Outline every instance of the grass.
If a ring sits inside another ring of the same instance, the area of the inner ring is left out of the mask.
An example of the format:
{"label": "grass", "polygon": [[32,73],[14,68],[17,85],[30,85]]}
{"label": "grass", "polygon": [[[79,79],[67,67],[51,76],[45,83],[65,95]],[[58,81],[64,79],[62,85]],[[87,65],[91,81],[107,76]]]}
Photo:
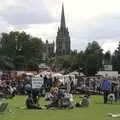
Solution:
{"label": "grass", "polygon": [[[63,110],[40,110],[42,111],[34,110],[20,109],[18,108],[24,106],[24,104],[26,97],[22,96],[18,96],[9,101],[9,106],[14,113],[7,113],[3,115],[0,115],[0,120],[114,120],[114,119],[107,116],[107,113],[119,113],[120,111],[120,105],[116,104],[108,105],[109,104],[104,105],[103,102],[103,100],[101,96],[92,96],[92,98],[91,103],[92,103],[90,107],[86,108],[79,108],[68,110],[69,109]],[[44,107],[45,103],[43,100],[40,100],[40,102]],[[77,100],[78,100],[77,96],[76,99]],[[118,119],[120,118],[115,118]]]}

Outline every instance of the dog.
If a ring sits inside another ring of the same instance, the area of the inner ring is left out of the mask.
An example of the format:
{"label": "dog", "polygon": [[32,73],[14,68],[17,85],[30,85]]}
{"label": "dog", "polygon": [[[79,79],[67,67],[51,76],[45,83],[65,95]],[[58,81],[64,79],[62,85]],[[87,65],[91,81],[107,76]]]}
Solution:
{"label": "dog", "polygon": [[108,96],[108,103],[112,104],[115,100],[115,96],[114,93],[110,93]]}

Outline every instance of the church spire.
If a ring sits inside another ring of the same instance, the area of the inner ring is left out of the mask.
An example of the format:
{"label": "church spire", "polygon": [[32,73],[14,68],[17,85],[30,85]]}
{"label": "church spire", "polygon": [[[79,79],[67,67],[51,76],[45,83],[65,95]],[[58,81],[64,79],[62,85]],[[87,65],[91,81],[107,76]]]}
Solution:
{"label": "church spire", "polygon": [[62,8],[61,19],[61,26],[59,27],[63,28],[66,28],[65,19],[64,8],[64,4],[62,4]]}

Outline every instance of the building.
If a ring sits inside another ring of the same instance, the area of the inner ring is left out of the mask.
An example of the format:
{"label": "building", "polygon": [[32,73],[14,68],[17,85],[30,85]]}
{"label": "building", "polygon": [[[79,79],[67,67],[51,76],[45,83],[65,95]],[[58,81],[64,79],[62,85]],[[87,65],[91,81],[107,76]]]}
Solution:
{"label": "building", "polygon": [[56,40],[56,54],[59,55],[63,55],[70,54],[71,50],[71,45],[69,33],[67,26],[66,28],[65,17],[64,11],[64,7],[62,4],[61,22],[60,27],[58,29]]}
{"label": "building", "polygon": [[43,59],[47,59],[54,56],[54,51],[55,45],[53,40],[53,43],[49,43],[47,39],[46,41],[45,46],[44,50],[45,49],[44,57],[46,57]]}

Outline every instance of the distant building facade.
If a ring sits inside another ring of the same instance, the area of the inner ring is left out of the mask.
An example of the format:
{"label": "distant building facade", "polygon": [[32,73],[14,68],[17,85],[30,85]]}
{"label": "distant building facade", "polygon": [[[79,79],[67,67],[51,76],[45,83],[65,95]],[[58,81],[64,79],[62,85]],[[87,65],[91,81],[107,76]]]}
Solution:
{"label": "distant building facade", "polygon": [[64,8],[63,4],[62,6],[61,21],[60,27],[58,29],[56,40],[56,54],[59,55],[65,55],[70,54],[71,50],[71,44],[68,28],[66,26],[65,19]]}
{"label": "distant building facade", "polygon": [[45,46],[44,50],[45,48],[45,56],[46,58],[51,57],[55,56],[54,55],[54,51],[55,45],[53,41],[53,43],[49,43],[47,39],[45,45]]}

